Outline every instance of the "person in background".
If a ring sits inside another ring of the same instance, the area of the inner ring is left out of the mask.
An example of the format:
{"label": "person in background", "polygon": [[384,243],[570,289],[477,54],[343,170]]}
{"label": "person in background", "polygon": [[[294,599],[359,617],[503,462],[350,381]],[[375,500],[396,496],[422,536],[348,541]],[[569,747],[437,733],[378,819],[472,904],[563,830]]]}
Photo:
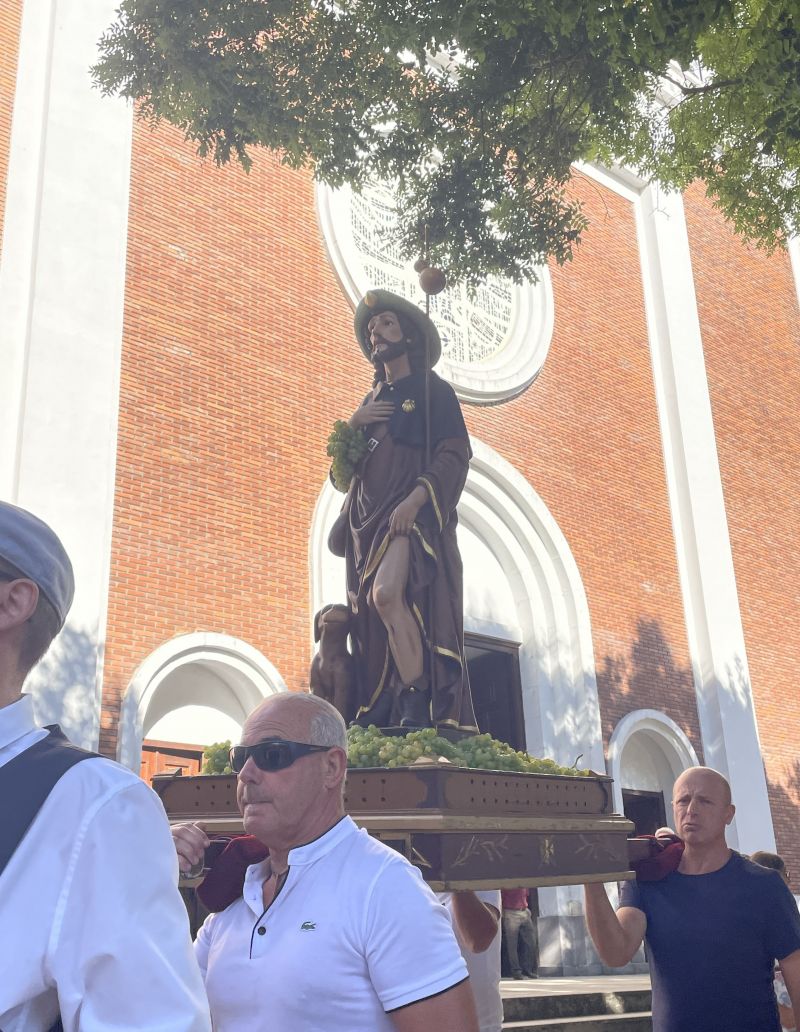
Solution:
{"label": "person in background", "polygon": [[502,889],[502,923],[511,973],[514,979],[536,978],[538,965],[538,899],[535,889],[532,893],[526,888]]}
{"label": "person in background", "polygon": [[720,773],[704,766],[686,769],[675,782],[673,792],[674,827],[684,845],[678,865],[656,881],[624,881],[616,914],[601,883],[584,885],[587,926],[599,956],[610,968],[628,965],[646,936],[652,984],[652,1032],[779,1032],[780,1024],[772,980],[775,959],[779,960],[793,1005],[800,1005],[800,916],[791,893],[780,879],[727,846],[725,833],[735,814],[728,782]]}
{"label": "person in background", "polygon": [[[796,1032],[797,1023],[780,965],[776,965],[773,986],[775,990],[783,1032]],[[765,851],[757,851],[751,855],[751,860],[761,866],[777,871],[786,884],[790,884],[789,875],[783,859],[777,854]]]}
{"label": "person in background", "polygon": [[469,972],[470,984],[475,1002],[480,1032],[501,1032],[503,1020],[503,1009],[500,991],[500,959],[501,945],[500,922],[501,895],[500,890],[467,891],[447,893],[437,893],[437,897],[447,908],[450,913],[457,939]]}

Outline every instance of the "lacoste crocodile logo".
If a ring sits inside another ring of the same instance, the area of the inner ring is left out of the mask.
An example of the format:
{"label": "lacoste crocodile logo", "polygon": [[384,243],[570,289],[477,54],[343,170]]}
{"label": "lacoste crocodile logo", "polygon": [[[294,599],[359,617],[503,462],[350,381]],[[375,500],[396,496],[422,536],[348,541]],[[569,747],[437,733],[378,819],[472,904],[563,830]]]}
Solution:
{"label": "lacoste crocodile logo", "polygon": [[316,922],[310,921],[305,921],[300,925],[301,930],[316,930]]}

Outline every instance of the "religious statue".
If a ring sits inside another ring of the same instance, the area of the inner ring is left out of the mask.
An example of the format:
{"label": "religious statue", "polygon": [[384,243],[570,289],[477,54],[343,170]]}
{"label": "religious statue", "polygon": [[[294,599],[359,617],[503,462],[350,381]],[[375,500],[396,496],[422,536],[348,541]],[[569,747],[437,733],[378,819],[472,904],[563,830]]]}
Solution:
{"label": "religious statue", "polygon": [[388,291],[372,290],[357,307],[354,326],[358,344],[375,369],[373,387],[347,422],[338,422],[329,444],[334,484],[347,491],[343,509],[330,535],[329,548],[345,558],[355,685],[355,721],[362,725],[449,728],[477,732],[463,650],[463,581],[461,560],[456,540],[457,504],[466,480],[471,451],[463,416],[453,388],[431,370],[441,354],[440,337],[431,319],[414,304]]}

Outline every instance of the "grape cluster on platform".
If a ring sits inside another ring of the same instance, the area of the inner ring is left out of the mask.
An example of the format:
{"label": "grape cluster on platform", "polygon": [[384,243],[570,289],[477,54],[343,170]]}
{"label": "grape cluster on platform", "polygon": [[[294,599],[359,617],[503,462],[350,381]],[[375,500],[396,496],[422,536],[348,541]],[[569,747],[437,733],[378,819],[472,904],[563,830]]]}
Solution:
{"label": "grape cluster on platform", "polygon": [[438,735],[435,728],[426,728],[401,736],[385,736],[375,724],[365,728],[353,726],[348,729],[348,766],[352,768],[409,766],[422,758],[434,760],[445,759],[455,765],[478,769],[510,771],[526,773],[568,775],[588,775],[591,771],[561,766],[549,759],[535,758],[485,734],[465,738],[457,742],[452,742]]}

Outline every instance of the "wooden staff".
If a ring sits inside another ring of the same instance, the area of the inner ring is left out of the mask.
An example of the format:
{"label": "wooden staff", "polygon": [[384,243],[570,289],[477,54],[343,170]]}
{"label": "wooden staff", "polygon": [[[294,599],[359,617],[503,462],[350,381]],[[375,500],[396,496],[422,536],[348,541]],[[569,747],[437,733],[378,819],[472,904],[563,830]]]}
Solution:
{"label": "wooden staff", "polygon": [[[424,226],[424,260],[416,266],[420,276],[420,285],[425,294],[425,315],[430,320],[430,298],[432,294],[439,293],[447,283],[443,273],[431,278],[430,273],[440,271],[430,269],[428,262],[428,226]],[[431,364],[430,341],[427,332],[425,336],[424,430],[425,435],[424,464],[427,471],[432,458],[431,438],[430,387]],[[434,611],[433,584],[428,587],[428,628],[430,712],[433,723],[433,703],[435,694],[436,682]]]}

